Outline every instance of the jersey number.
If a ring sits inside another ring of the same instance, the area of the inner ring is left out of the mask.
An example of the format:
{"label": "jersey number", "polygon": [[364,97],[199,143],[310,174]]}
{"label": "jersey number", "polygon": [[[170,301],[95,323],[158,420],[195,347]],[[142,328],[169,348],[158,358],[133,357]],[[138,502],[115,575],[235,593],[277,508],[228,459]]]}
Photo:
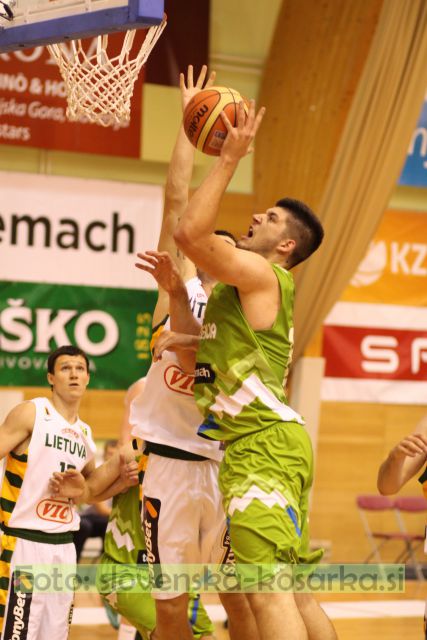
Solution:
{"label": "jersey number", "polygon": [[72,464],[70,464],[63,462],[59,462],[60,466],[61,472],[64,472],[69,469],[76,469],[76,466]]}

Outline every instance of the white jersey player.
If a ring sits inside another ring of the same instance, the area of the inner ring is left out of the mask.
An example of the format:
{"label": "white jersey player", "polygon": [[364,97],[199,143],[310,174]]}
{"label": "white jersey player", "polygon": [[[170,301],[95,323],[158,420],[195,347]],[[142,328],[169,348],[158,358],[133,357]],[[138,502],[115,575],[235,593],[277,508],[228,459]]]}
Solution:
{"label": "white jersey player", "polygon": [[[0,559],[0,639],[16,638],[28,640],[65,640],[68,636],[68,630],[72,612],[73,595],[71,591],[52,590],[48,593],[32,591],[31,586],[38,565],[62,564],[74,566],[76,558],[72,532],[79,528],[79,517],[72,501],[61,498],[52,498],[48,485],[50,477],[55,472],[75,469],[87,475],[93,471],[95,448],[90,427],[79,419],[78,412],[81,399],[89,381],[88,361],[86,356],[78,347],[66,346],[58,349],[49,356],[47,377],[52,389],[52,400],[41,397],[17,405],[8,415],[0,428],[0,458],[5,457],[5,470],[0,495],[1,554]],[[15,572],[15,566],[28,566],[24,574]]]}

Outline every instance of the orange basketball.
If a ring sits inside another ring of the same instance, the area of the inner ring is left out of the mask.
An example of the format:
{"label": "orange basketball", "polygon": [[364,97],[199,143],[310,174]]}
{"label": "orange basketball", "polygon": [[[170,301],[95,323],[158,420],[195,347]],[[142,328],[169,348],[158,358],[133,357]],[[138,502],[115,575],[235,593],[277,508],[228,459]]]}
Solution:
{"label": "orange basketball", "polygon": [[227,133],[226,128],[220,115],[221,111],[225,112],[234,127],[237,123],[238,106],[240,101],[244,100],[246,116],[248,112],[248,101],[232,88],[218,86],[208,88],[197,93],[190,101],[185,110],[183,120],[184,130],[191,143],[199,150],[209,155],[219,155]]}

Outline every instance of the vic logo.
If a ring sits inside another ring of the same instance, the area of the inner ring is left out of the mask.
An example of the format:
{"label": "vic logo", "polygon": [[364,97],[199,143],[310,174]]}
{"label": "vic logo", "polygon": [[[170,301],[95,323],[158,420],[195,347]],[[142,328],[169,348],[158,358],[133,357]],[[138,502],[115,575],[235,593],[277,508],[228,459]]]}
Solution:
{"label": "vic logo", "polygon": [[164,379],[167,387],[173,391],[186,395],[193,396],[194,379],[194,375],[183,372],[177,365],[173,364],[173,365],[168,366],[164,372]]}
{"label": "vic logo", "polygon": [[73,519],[73,514],[68,501],[64,501],[51,499],[43,499],[37,506],[37,514],[40,519],[66,524],[71,523]]}

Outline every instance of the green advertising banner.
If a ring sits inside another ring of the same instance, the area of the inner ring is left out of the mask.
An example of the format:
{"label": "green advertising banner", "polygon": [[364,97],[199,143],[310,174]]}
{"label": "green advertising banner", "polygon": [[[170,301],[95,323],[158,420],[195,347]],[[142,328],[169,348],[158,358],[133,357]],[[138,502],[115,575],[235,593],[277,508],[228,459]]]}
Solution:
{"label": "green advertising banner", "polygon": [[91,376],[90,388],[98,389],[124,389],[146,373],[151,362],[150,346],[152,313],[157,299],[157,291],[120,288],[29,283],[25,282],[0,282],[0,386],[42,386],[46,384],[46,362],[48,353],[63,344],[75,344],[86,352],[90,360]]}

